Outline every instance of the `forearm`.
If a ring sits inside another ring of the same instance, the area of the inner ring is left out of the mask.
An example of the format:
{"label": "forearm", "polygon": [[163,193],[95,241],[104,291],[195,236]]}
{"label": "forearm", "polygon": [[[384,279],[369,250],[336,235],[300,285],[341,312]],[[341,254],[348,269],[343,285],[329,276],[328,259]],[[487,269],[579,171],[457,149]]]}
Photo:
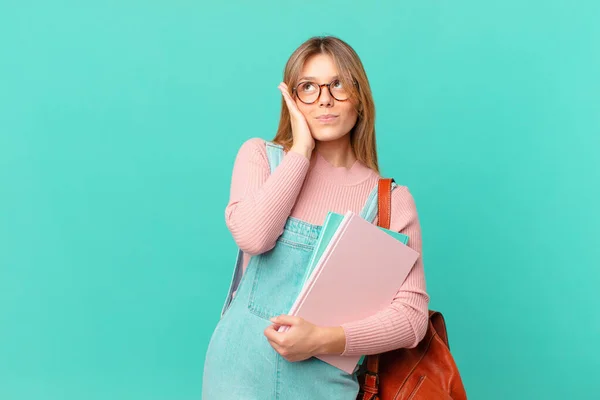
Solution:
{"label": "forearm", "polygon": [[[308,170],[309,161],[301,154],[294,152],[289,152],[275,171],[267,177],[240,173],[234,179],[232,183],[232,198],[226,209],[226,223],[236,242],[241,249],[250,254],[260,254],[273,246],[280,235],[294,205]],[[267,173],[263,171],[263,175]]]}
{"label": "forearm", "polygon": [[346,335],[345,349],[343,355],[364,355],[375,354],[400,348],[410,348],[416,346],[425,335],[428,324],[428,311],[429,297],[425,290],[422,261],[418,260],[390,305],[376,314],[363,319],[350,322],[342,325]]}
{"label": "forearm", "polygon": [[417,312],[404,308],[405,309],[390,310],[380,313],[373,317],[360,321],[356,324],[349,324],[343,326],[346,333],[346,338],[345,349],[342,355],[365,355],[376,354],[401,348],[412,348],[416,346],[425,335],[427,326],[427,315],[422,312]]}
{"label": "forearm", "polygon": [[409,313],[404,310],[390,308],[364,320],[358,321],[354,324],[332,327],[320,327],[317,336],[317,349],[316,354],[359,355],[377,354],[399,348],[408,348],[416,346],[425,334],[428,316],[422,312]]}
{"label": "forearm", "polygon": [[373,315],[363,319],[349,322],[342,325],[346,335],[346,344],[343,355],[366,355],[375,354],[399,348],[408,348],[416,346],[425,335],[428,325],[428,314],[429,296],[426,291],[422,252],[421,230],[415,203],[407,187],[398,187],[392,194],[392,214],[390,229],[409,235],[408,245],[421,255],[417,260],[388,307]]}

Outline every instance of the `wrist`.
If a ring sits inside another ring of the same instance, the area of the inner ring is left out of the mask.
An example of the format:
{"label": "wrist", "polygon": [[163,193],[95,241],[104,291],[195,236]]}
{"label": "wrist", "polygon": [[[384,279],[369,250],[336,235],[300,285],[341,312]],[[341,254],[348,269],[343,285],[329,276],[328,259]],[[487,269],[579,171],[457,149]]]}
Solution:
{"label": "wrist", "polygon": [[296,145],[292,145],[291,149],[289,150],[302,155],[306,158],[310,160],[312,153],[312,148],[311,148],[307,146]]}
{"label": "wrist", "polygon": [[316,354],[333,354],[338,355],[342,354],[345,350],[346,338],[344,329],[340,326],[334,327],[319,327],[317,352]]}

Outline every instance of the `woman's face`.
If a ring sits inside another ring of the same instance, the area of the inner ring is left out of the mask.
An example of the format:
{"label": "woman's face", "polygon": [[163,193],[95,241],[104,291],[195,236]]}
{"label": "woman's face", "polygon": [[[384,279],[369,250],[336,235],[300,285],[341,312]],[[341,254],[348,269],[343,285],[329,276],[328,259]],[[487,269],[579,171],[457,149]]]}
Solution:
{"label": "woman's face", "polygon": [[[326,86],[322,86],[320,96],[311,104],[306,104],[295,96],[297,106],[306,119],[314,139],[320,141],[331,141],[336,140],[349,133],[356,123],[358,115],[353,100],[340,101],[333,97]],[[328,84],[337,78],[338,72],[331,57],[326,54],[318,54],[309,58],[304,65],[297,85],[298,91],[303,90],[306,94],[319,89],[314,85],[305,84],[309,81],[319,85]],[[340,83],[334,84],[330,87],[338,99],[345,97],[339,94],[345,92]]]}

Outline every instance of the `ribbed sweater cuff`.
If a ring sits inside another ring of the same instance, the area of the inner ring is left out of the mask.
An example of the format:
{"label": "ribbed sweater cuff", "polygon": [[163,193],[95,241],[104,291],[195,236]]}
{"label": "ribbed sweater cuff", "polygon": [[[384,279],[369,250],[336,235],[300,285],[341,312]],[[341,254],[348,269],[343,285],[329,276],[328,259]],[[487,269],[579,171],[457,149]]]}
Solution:
{"label": "ribbed sweater cuff", "polygon": [[415,336],[414,329],[406,316],[398,316],[399,311],[394,309],[389,309],[381,312],[371,317],[349,323],[342,324],[346,337],[346,342],[345,349],[342,355],[365,355],[376,354],[401,347],[406,347],[414,342]]}
{"label": "ribbed sweater cuff", "polygon": [[293,151],[288,151],[284,156],[280,165],[280,166],[284,164],[290,163],[291,165],[287,167],[293,170],[297,169],[304,172],[308,169],[310,162],[306,157],[300,154]]}

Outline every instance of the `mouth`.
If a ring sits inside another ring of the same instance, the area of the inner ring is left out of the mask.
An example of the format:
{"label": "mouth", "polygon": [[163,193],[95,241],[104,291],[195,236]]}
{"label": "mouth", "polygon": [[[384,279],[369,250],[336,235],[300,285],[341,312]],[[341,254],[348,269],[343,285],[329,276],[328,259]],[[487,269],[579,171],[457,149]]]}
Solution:
{"label": "mouth", "polygon": [[321,115],[316,118],[318,121],[323,122],[330,122],[335,121],[338,117],[338,115],[330,114],[324,114],[326,115]]}

